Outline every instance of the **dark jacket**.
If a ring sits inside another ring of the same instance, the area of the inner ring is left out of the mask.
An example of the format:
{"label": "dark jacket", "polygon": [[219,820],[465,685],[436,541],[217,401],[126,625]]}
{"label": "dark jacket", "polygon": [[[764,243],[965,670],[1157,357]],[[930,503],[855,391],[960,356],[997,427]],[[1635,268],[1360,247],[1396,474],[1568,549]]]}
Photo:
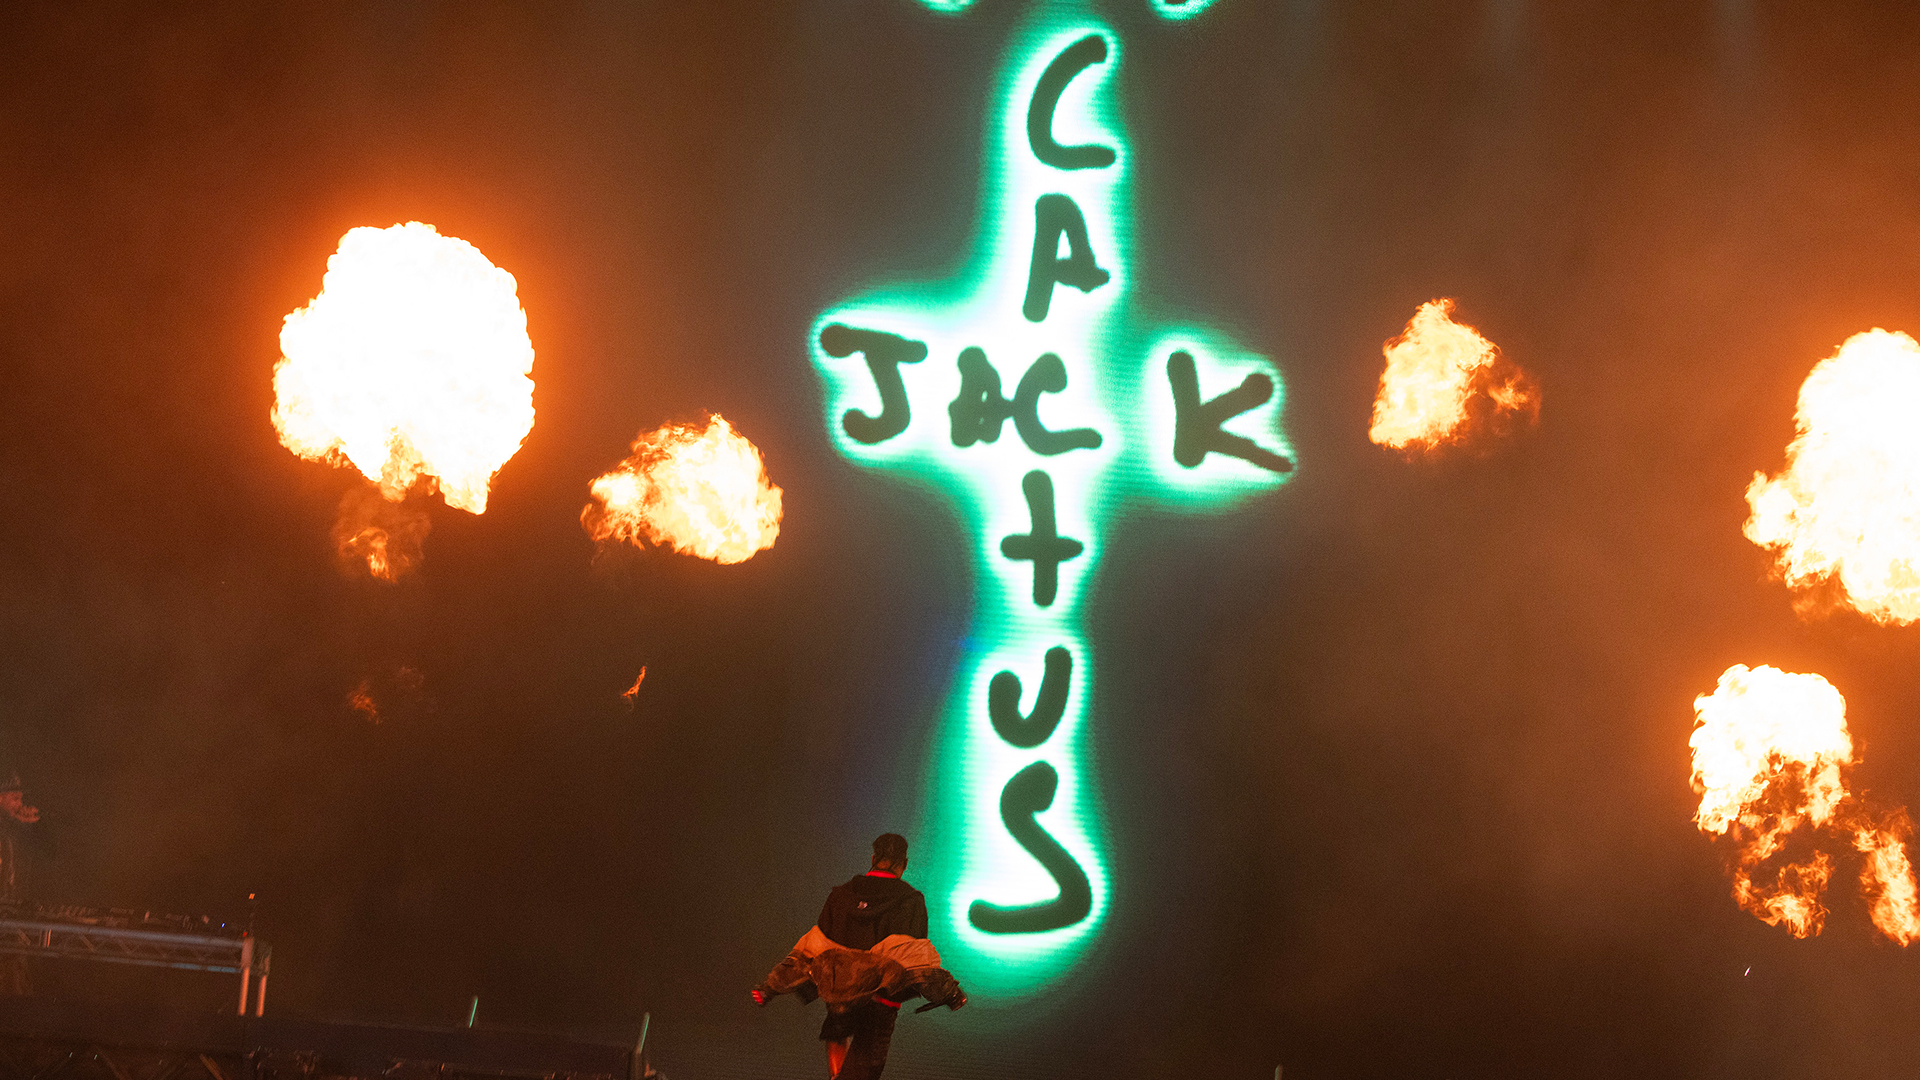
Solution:
{"label": "dark jacket", "polygon": [[927,937],[927,914],[924,896],[896,876],[865,874],[831,890],[818,921],[757,988],[773,994],[797,993],[804,1002],[821,997],[833,1012],[876,997],[891,1005],[918,996],[956,1009],[965,1003],[965,996]]}
{"label": "dark jacket", "polygon": [[897,934],[923,939],[928,937],[928,917],[924,895],[896,876],[874,873],[860,875],[831,890],[817,921],[818,928],[837,945],[851,950],[868,950],[885,938]]}

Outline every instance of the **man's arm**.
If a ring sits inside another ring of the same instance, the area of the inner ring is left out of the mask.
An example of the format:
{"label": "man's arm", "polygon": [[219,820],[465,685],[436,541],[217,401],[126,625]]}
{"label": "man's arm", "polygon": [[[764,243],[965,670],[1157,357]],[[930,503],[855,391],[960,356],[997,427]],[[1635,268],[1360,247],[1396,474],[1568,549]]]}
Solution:
{"label": "man's arm", "polygon": [[813,958],[833,947],[832,941],[816,926],[800,939],[789,953],[768,975],[762,983],[752,988],[750,992],[756,1004],[765,1005],[772,997],[789,992],[797,992],[805,1003],[813,1000],[811,965]]}

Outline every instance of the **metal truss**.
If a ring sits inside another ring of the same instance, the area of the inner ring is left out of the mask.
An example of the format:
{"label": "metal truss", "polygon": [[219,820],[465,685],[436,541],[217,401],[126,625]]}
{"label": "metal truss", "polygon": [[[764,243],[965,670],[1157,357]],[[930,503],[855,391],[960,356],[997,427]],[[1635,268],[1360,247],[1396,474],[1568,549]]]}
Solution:
{"label": "metal truss", "polygon": [[392,1058],[383,1070],[330,1067],[317,1053],[256,1050],[245,1055],[230,1051],[143,1048],[0,1035],[0,1080],[644,1080],[667,1080],[661,1073],[636,1065],[629,1077],[607,1072],[560,1070],[516,1071],[466,1067],[452,1063]]}
{"label": "metal truss", "polygon": [[[250,936],[230,937],[19,919],[0,919],[0,955],[80,959],[123,964],[240,975],[238,1014],[247,1014],[251,989],[257,989],[253,1015],[263,1015],[271,948],[256,949],[256,940]],[[140,1080],[129,1076],[119,1080]]]}
{"label": "metal truss", "polygon": [[[191,1050],[140,1049],[0,1036],[0,1080],[257,1080],[262,1080],[249,1060],[235,1055],[216,1056]],[[289,1079],[299,1073],[288,1072]]]}

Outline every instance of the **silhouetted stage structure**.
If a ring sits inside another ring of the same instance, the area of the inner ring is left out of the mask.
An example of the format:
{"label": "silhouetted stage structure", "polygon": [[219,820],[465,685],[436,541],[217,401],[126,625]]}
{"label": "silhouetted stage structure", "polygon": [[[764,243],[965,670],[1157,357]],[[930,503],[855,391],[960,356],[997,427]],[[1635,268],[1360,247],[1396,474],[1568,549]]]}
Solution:
{"label": "silhouetted stage structure", "polygon": [[101,962],[114,964],[234,975],[238,977],[237,1014],[264,1014],[271,948],[256,941],[249,931],[206,916],[178,916],[136,910],[0,901],[0,955]]}
{"label": "silhouetted stage structure", "polygon": [[0,1077],[45,1080],[277,1080],[460,1078],[583,1080],[639,1080],[643,1072],[633,1046],[592,1043],[555,1036],[480,1028],[414,1028],[284,1018],[180,1013],[156,1002],[134,1004],[15,998],[0,1000]]}
{"label": "silhouetted stage structure", "polygon": [[210,919],[124,910],[8,903],[0,904],[0,957],[28,957],[38,964],[108,964],[235,976],[238,992],[222,1012],[180,1006],[165,991],[164,976],[154,983],[155,992],[130,1001],[46,997],[0,997],[0,1080],[374,1080],[489,1078],[498,1080],[637,1080],[653,1074],[642,1065],[640,1046],[592,1042],[554,1035],[483,1028],[425,1028],[264,1016],[268,949],[244,930]]}

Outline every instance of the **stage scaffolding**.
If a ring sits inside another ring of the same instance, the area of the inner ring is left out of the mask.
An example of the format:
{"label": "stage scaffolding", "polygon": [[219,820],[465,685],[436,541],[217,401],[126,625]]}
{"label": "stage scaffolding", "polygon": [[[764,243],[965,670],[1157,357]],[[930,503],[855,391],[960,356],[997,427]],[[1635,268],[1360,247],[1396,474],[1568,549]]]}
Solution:
{"label": "stage scaffolding", "polygon": [[48,908],[8,902],[0,905],[0,955],[82,960],[238,976],[237,1015],[263,1016],[272,949],[250,934],[226,929],[212,920],[98,909]]}

